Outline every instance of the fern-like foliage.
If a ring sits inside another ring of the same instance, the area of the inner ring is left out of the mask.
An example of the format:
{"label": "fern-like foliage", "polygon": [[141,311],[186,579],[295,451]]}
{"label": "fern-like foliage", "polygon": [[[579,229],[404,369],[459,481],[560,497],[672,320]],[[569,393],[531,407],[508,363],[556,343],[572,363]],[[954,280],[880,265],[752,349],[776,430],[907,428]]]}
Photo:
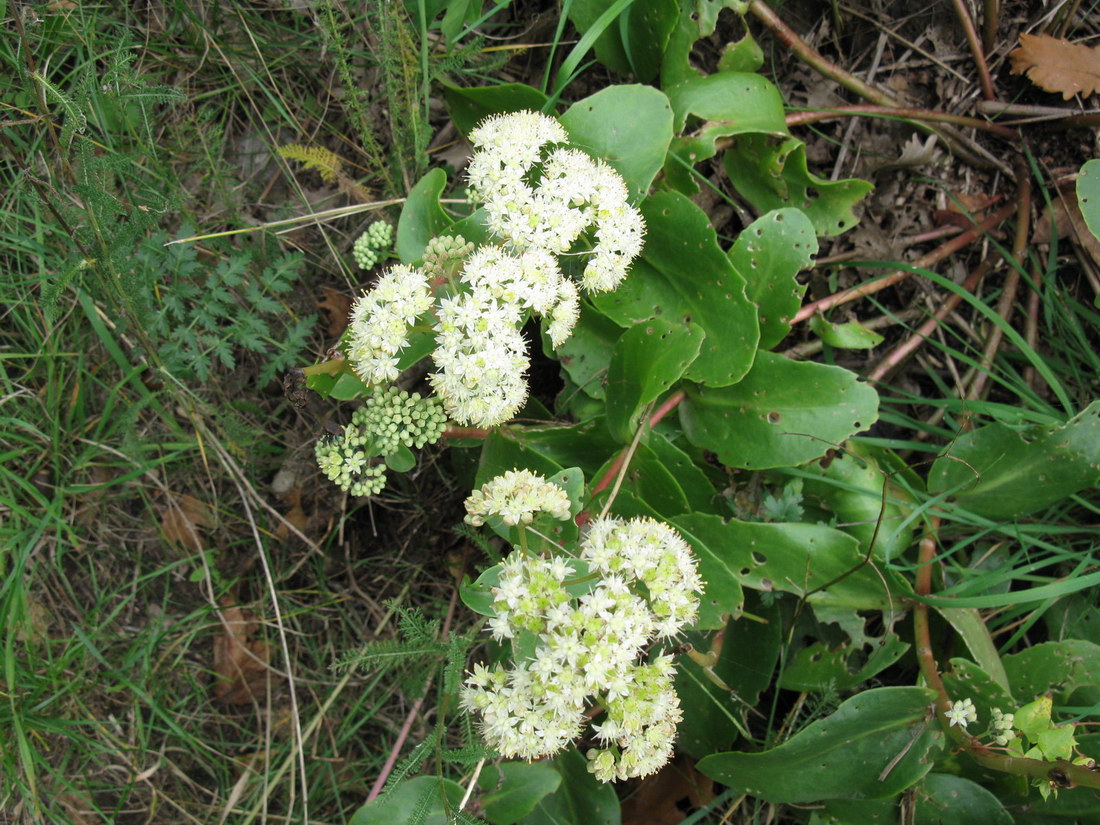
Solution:
{"label": "fern-like foliage", "polygon": [[207,381],[215,367],[235,369],[242,349],[264,357],[256,376],[262,385],[295,363],[313,328],[314,316],[287,319],[289,312],[275,296],[289,292],[299,275],[301,256],[283,255],[262,269],[253,265],[250,253],[218,248],[223,257],[212,267],[201,262],[193,245],[183,244],[164,245],[168,235],[160,232],[142,243],[129,261],[130,269],[145,286],[143,292],[153,286],[153,300],[144,304],[139,314],[165,368],[181,380]]}
{"label": "fern-like foliage", "polygon": [[307,147],[300,144],[293,143],[279,147],[278,152],[284,158],[301,163],[309,170],[318,172],[325,183],[335,183],[342,172],[342,162],[338,155],[331,151],[322,147]]}

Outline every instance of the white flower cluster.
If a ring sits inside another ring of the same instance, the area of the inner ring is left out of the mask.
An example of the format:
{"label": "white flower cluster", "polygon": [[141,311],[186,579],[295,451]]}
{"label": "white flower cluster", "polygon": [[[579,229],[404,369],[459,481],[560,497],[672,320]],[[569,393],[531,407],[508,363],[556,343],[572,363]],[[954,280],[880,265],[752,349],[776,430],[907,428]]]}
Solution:
{"label": "white flower cluster", "polygon": [[670,655],[659,655],[646,662],[646,652],[653,641],[675,634],[694,619],[701,585],[690,548],[676,532],[650,519],[599,519],[581,543],[580,557],[597,577],[593,588],[577,599],[565,587],[573,568],[561,558],[531,558],[516,550],[502,563],[490,626],[496,639],[513,638],[520,632],[532,633],[538,641],[532,658],[509,667],[476,665],[462,692],[462,706],[480,715],[480,728],[486,741],[504,756],[531,759],[556,753],[581,734],[590,696],[607,712],[603,721],[592,728],[602,747],[588,750],[589,769],[601,782],[647,775],[660,769],[672,755],[677,722],[683,717],[673,685],[674,665]]}
{"label": "white flower cluster", "polygon": [[530,111],[492,117],[481,123],[469,136],[476,150],[467,169],[472,197],[484,201],[490,229],[513,250],[543,249],[558,255],[568,253],[584,232],[593,226],[596,242],[582,278],[582,286],[591,291],[613,290],[626,276],[631,261],[641,252],[644,224],[641,214],[627,203],[628,191],[623,179],[611,166],[575,148],[557,146],[544,153],[544,146],[568,143],[568,135],[556,120]]}
{"label": "white flower cluster", "polygon": [[336,438],[323,438],[315,445],[315,457],[324,475],[344,490],[356,496],[376,495],[384,488],[387,465],[380,458],[397,450],[400,445],[417,448],[438,441],[448,423],[439,400],[390,388],[386,390],[376,389],[367,402],[353,413],[351,421]]}
{"label": "white flower cluster", "polygon": [[433,301],[427,278],[421,270],[402,265],[393,267],[378,279],[372,290],[361,296],[353,306],[348,327],[347,356],[356,372],[365,383],[375,384],[393,381],[399,375],[397,354],[408,344],[409,327],[421,315],[431,309]]}
{"label": "white flower cluster", "polygon": [[353,244],[352,255],[360,269],[369,269],[375,266],[379,259],[382,251],[389,249],[393,242],[393,227],[385,221],[378,220],[371,223],[367,230],[360,235]]}
{"label": "white flower cluster", "polygon": [[[432,288],[453,275],[455,254],[467,256],[458,281],[436,307],[436,368],[429,378],[451,417],[460,423],[491,427],[516,415],[526,399],[527,344],[519,330],[529,315],[545,317],[551,343],[557,347],[571,336],[581,311],[577,284],[563,273],[558,256],[588,255],[580,283],[589,292],[616,289],[642,247],[644,224],[641,214],[628,204],[628,188],[614,168],[566,145],[568,134],[554,118],[530,111],[489,117],[470,134],[475,149],[468,171],[471,199],[485,203],[489,228],[499,241],[473,251],[471,246],[453,238],[426,250],[424,268],[395,267],[353,306],[346,351],[355,371],[369,384],[395,379],[399,352],[408,342],[408,325],[433,306]],[[591,249],[575,248],[586,231],[595,242]]]}
{"label": "white flower cluster", "polygon": [[466,499],[465,506],[467,513],[465,521],[474,526],[482,526],[488,516],[499,516],[504,523],[511,526],[530,523],[537,512],[546,512],[559,521],[570,518],[570,501],[565,491],[559,486],[528,470],[511,470],[493,479],[475,491]]}

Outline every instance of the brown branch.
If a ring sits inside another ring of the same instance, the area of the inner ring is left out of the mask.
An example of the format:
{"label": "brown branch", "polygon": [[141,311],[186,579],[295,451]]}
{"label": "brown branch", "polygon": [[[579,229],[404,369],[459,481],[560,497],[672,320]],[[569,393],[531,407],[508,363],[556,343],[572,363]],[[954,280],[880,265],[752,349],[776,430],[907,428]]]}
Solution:
{"label": "brown branch", "polygon": [[996,98],[988,68],[975,25],[965,4],[964,0],[952,0],[956,15],[963,30],[974,59],[984,97],[988,100],[992,100]]}
{"label": "brown branch", "polygon": [[920,121],[945,122],[959,126],[981,129],[1015,142],[1019,140],[1019,133],[1007,126],[972,117],[925,109],[909,107],[858,104],[803,112],[792,112],[786,116],[786,124],[790,127],[842,117],[865,115],[898,118]]}
{"label": "brown branch", "polygon": [[[803,306],[794,317],[792,325],[804,321],[815,314],[878,292],[911,277],[915,272],[906,270],[894,273],[874,281],[864,283]],[[946,242],[936,249],[917,259],[913,264],[914,269],[926,268],[933,265],[978,239],[1010,215],[1017,209],[1016,204],[1011,204],[1004,207],[963,233]]]}

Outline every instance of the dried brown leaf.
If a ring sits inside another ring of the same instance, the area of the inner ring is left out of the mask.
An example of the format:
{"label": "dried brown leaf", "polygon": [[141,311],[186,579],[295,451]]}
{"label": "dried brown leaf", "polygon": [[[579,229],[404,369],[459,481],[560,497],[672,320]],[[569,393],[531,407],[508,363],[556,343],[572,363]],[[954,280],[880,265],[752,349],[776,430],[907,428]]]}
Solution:
{"label": "dried brown leaf", "polygon": [[681,757],[668,764],[657,773],[643,779],[633,794],[624,801],[622,808],[622,825],[677,825],[684,820],[687,810],[703,808],[714,799],[713,782],[695,769],[694,761],[687,757]]}
{"label": "dried brown leaf", "polygon": [[1100,48],[1072,43],[1066,40],[1045,35],[1020,34],[1020,46],[1009,54],[1012,74],[1025,74],[1036,85],[1049,92],[1058,92],[1067,100],[1078,94],[1087,97],[1100,89]]}
{"label": "dried brown leaf", "polygon": [[261,639],[253,638],[259,630],[259,623],[250,609],[234,605],[228,600],[223,600],[220,615],[226,632],[214,636],[214,670],[218,677],[214,690],[216,698],[229,704],[246,704],[255,701],[256,697],[263,694],[270,655],[270,645]]}
{"label": "dried brown leaf", "polygon": [[318,307],[325,311],[328,317],[327,334],[331,337],[338,337],[342,335],[347,326],[352,304],[352,300],[347,296],[328,286],[322,286],[322,291],[324,295],[324,300],[318,302]]}
{"label": "dried brown leaf", "polygon": [[190,495],[177,495],[169,493],[166,497],[167,505],[162,516],[162,529],[166,538],[173,543],[183,546],[201,553],[203,546],[198,527],[213,527],[213,522],[207,505]]}

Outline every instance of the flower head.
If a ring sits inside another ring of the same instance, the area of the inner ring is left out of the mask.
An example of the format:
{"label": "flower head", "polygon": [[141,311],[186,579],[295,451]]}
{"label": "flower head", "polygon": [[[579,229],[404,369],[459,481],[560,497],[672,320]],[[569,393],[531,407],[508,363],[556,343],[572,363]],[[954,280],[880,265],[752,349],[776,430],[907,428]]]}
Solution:
{"label": "flower head", "polygon": [[970,698],[966,698],[952,703],[951,707],[945,714],[950,726],[958,725],[962,728],[966,728],[968,724],[977,720],[977,714],[975,706]]}

